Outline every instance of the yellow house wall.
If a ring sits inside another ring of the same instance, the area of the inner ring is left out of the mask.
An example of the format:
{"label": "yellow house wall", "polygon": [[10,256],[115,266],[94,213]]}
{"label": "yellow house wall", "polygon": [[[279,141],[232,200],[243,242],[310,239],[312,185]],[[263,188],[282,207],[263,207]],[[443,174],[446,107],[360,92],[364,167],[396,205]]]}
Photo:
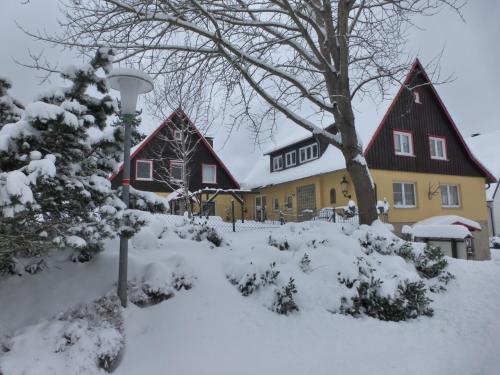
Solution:
{"label": "yellow house wall", "polygon": [[[392,223],[413,223],[432,216],[441,215],[459,215],[477,221],[487,221],[487,215],[486,198],[484,186],[485,180],[481,177],[473,177],[431,174],[379,170],[371,170],[372,177],[377,186],[377,197],[380,201],[387,197],[390,207],[388,220]],[[343,196],[340,183],[343,176],[347,176],[349,182],[348,193],[356,201],[354,189],[346,171],[341,170],[333,172],[298,180],[261,188],[257,190],[267,197],[267,215],[269,219],[278,219],[280,213],[272,210],[272,198],[278,198],[280,203],[280,209],[291,214],[296,214],[297,203],[296,198],[296,188],[303,185],[316,184],[316,208],[346,206],[349,199]],[[415,208],[398,208],[394,207],[392,182],[412,182],[416,184],[417,204]],[[432,198],[428,199],[429,183],[435,191],[440,184],[454,184],[459,185],[461,206],[457,208],[441,208],[441,198],[439,189]],[[244,197],[247,210],[246,218],[255,219],[255,200],[256,194],[246,194]],[[293,194],[293,210],[285,210],[284,205],[287,194]],[[337,200],[335,204],[330,203],[330,188],[335,188]]]}
{"label": "yellow house wall", "polygon": [[[477,221],[487,221],[487,215],[486,196],[484,187],[485,181],[483,177],[472,177],[404,172],[380,170],[371,170],[372,176],[377,186],[377,191],[378,199],[387,198],[390,205],[389,216],[389,222],[394,223],[413,223],[432,216],[443,215],[459,215]],[[416,208],[398,208],[394,206],[392,182],[411,182],[416,184]],[[445,208],[441,206],[441,197],[439,189],[439,184],[455,184],[459,186],[461,207],[455,208]],[[434,196],[430,200],[428,196],[429,190],[429,183],[433,191],[438,189]]]}

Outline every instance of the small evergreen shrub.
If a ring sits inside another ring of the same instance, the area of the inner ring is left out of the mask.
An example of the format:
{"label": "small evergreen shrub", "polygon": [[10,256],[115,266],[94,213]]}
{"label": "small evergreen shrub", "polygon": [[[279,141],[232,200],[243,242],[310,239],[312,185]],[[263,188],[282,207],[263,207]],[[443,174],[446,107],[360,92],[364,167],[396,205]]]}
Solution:
{"label": "small evergreen shrub", "polygon": [[422,276],[428,279],[433,278],[440,276],[448,264],[447,260],[444,257],[444,255],[440,248],[427,244],[422,254],[415,259],[415,266],[416,268]]}
{"label": "small evergreen shrub", "polygon": [[300,261],[299,266],[299,268],[303,271],[301,272],[307,273],[311,272],[311,268],[310,266],[311,260],[308,254],[306,253],[304,253],[304,254]]}
{"label": "small evergreen shrub", "polygon": [[[209,226],[207,222],[201,223],[197,223],[192,221],[188,224],[186,220],[176,231],[177,235],[183,239],[190,237],[194,240],[199,242],[205,240],[205,239],[213,244],[214,246],[219,247],[222,245],[223,239],[221,235],[217,232],[215,228]],[[187,226],[187,234],[184,227]]]}
{"label": "small evergreen shrub", "polygon": [[364,236],[359,239],[359,241],[364,253],[368,255],[372,254],[374,251],[380,254],[385,255],[390,255],[394,253],[397,246],[397,239],[393,239],[389,240],[383,236],[375,235],[369,232],[367,232]]}
{"label": "small evergreen shrub", "polygon": [[287,315],[295,311],[300,311],[294,299],[293,295],[297,293],[295,282],[293,278],[290,278],[288,283],[280,289],[277,289],[275,292],[274,301],[272,307],[272,311],[279,313],[277,314]]}
{"label": "small evergreen shrub", "polygon": [[227,277],[231,284],[236,285],[241,294],[246,297],[252,294],[256,291],[261,287],[265,287],[269,285],[275,285],[280,272],[277,270],[275,270],[276,263],[272,262],[267,270],[260,274],[255,272],[253,273],[247,273],[244,277],[239,280],[233,277],[227,276]]}
{"label": "small evergreen shrub", "polygon": [[282,240],[278,240],[269,235],[268,242],[269,245],[278,248],[280,251],[287,250],[291,247],[286,239]]}
{"label": "small evergreen shrub", "polygon": [[413,263],[415,259],[415,255],[414,251],[413,246],[411,242],[405,241],[401,246],[396,249],[395,254],[401,257],[407,261],[412,261]]}
{"label": "small evergreen shrub", "polygon": [[343,297],[341,299],[340,313],[356,317],[367,315],[385,321],[400,321],[413,319],[419,316],[433,316],[433,311],[430,307],[431,300],[426,295],[427,289],[425,283],[421,280],[417,282],[411,282],[406,280],[399,283],[393,296],[381,295],[380,292],[383,281],[373,275],[375,270],[367,260],[361,257],[357,261],[359,277],[355,279],[350,279],[339,275],[338,281],[349,289],[355,288],[356,292],[351,298]]}

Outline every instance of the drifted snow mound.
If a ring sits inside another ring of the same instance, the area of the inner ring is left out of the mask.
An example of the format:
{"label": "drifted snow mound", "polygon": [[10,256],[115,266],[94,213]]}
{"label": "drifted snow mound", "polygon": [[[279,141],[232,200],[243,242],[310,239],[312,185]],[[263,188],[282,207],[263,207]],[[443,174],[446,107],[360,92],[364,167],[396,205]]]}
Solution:
{"label": "drifted snow mound", "polygon": [[55,317],[21,329],[16,332],[2,344],[4,353],[1,359],[0,373],[14,375],[63,374],[69,375],[86,374],[104,374],[113,369],[116,365],[124,345],[123,322],[121,307],[118,298],[114,296],[108,296],[91,303],[83,305]]}

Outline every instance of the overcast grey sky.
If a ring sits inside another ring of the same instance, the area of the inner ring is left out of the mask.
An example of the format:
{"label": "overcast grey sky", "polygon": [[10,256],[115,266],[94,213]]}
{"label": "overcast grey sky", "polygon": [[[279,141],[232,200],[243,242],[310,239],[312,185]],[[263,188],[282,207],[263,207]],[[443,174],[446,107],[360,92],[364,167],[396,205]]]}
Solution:
{"label": "overcast grey sky", "polygon": [[[499,129],[500,110],[498,89],[500,85],[500,76],[498,65],[500,58],[500,0],[469,0],[469,4],[463,10],[466,23],[450,11],[444,11],[433,17],[416,20],[423,30],[413,30],[409,50],[412,56],[418,56],[424,64],[444,50],[441,61],[441,76],[445,77],[453,74],[456,80],[436,87],[451,114],[464,136],[477,132],[482,133]],[[17,65],[12,59],[28,61],[28,50],[38,54],[42,49],[49,60],[64,64],[80,60],[69,52],[31,40],[16,26],[16,22],[31,30],[44,29],[56,31],[58,13],[57,0],[30,0],[29,4],[23,5],[20,0],[0,0],[0,45],[2,49],[0,56],[0,75],[9,77],[14,83],[13,95],[26,102],[30,101],[41,88],[38,84],[38,73]],[[221,126],[212,130],[216,139],[215,147],[238,179],[244,177],[253,160],[260,155],[262,150],[249,142],[250,135],[245,128],[233,133],[222,149],[228,130]],[[373,121],[378,123],[383,114],[374,104],[365,103],[362,108],[364,121]],[[146,115],[142,130],[147,133],[159,125]],[[275,139],[279,139],[282,135],[300,131],[300,129],[280,129],[279,124]]]}

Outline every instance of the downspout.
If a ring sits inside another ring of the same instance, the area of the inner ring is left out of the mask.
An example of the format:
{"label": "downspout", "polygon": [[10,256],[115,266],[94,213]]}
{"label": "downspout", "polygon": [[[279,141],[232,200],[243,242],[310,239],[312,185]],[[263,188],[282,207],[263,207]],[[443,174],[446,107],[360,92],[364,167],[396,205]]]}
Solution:
{"label": "downspout", "polygon": [[487,203],[488,211],[489,211],[490,219],[492,230],[492,231],[493,236],[497,236],[496,235],[495,223],[493,213],[493,209],[492,205],[488,205],[488,201]]}

